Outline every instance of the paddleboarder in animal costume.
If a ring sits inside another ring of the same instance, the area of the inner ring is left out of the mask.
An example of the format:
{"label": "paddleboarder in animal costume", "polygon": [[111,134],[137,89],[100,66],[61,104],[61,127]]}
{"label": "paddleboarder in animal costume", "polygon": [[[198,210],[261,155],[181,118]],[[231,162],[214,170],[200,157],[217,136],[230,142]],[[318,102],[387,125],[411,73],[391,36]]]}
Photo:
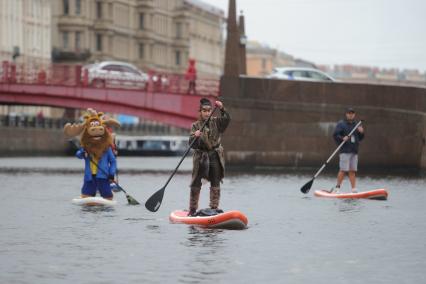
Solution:
{"label": "paddleboarder in animal costume", "polygon": [[67,123],[64,127],[65,135],[69,138],[81,135],[80,142],[81,146],[76,153],[77,158],[85,160],[85,168],[84,181],[81,193],[81,198],[95,196],[98,189],[101,196],[106,199],[112,199],[113,197],[109,181],[113,180],[117,169],[116,163],[116,159],[111,147],[112,143],[112,137],[110,132],[105,128],[113,126],[120,126],[119,122],[113,119],[103,119],[103,113],[89,108],[84,118],[84,123],[74,124]]}
{"label": "paddleboarder in animal costume", "polygon": [[204,178],[210,182],[210,208],[217,210],[219,206],[220,196],[220,183],[224,177],[225,166],[224,151],[221,142],[221,136],[229,125],[231,119],[229,114],[225,109],[222,102],[216,100],[215,104],[220,110],[220,116],[216,117],[211,117],[209,121],[201,131],[201,129],[205,121],[210,117],[212,110],[212,103],[207,99],[203,97],[200,101],[199,112],[199,119],[192,124],[189,143],[192,143],[194,139],[197,139],[192,146],[194,150],[193,159],[193,164],[192,179],[190,187],[190,194],[189,215],[194,216],[197,211],[200,193],[202,184],[201,180]]}

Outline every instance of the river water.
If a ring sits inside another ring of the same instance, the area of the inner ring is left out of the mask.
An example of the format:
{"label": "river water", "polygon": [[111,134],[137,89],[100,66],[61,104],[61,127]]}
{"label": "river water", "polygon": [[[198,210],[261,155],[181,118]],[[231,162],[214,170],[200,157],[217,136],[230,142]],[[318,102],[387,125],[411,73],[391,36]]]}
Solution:
{"label": "river water", "polygon": [[[249,229],[238,231],[205,229],[178,224],[169,224],[168,216],[172,210],[186,208],[188,203],[191,160],[187,158],[182,165],[182,171],[175,176],[167,187],[161,208],[155,213],[148,212],[143,205],[129,206],[123,193],[114,195],[119,204],[109,209],[86,208],[72,204],[71,199],[79,195],[82,179],[82,162],[73,158],[2,158],[0,162],[0,178],[2,186],[0,204],[0,283],[328,283],[424,283],[424,272],[426,268],[426,183],[424,178],[413,176],[359,175],[359,190],[386,187],[389,191],[388,201],[364,200],[336,200],[313,197],[313,191],[318,188],[329,188],[334,184],[335,176],[319,175],[308,195],[301,194],[299,188],[312,178],[309,174],[281,173],[228,174],[222,187],[221,207],[226,210],[237,209],[246,214],[249,220]],[[119,183],[130,195],[143,204],[147,198],[163,186],[180,158],[120,158]],[[208,206],[208,186],[204,185],[200,202],[201,207]]]}

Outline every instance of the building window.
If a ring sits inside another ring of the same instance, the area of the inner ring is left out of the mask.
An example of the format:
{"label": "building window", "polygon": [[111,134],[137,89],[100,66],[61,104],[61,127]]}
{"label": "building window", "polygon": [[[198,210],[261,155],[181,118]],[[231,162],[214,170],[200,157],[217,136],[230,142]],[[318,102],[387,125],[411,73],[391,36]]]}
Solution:
{"label": "building window", "polygon": [[264,58],[262,58],[261,62],[263,71],[265,68],[266,70],[267,64],[267,60]]}
{"label": "building window", "polygon": [[76,32],[75,35],[75,47],[76,51],[80,51],[81,47],[81,32]]}
{"label": "building window", "polygon": [[181,52],[179,51],[175,51],[175,64],[179,66],[181,65]]}
{"label": "building window", "polygon": [[63,47],[64,49],[68,49],[69,45],[69,34],[68,32],[64,32],[62,33]]}
{"label": "building window", "polygon": [[144,18],[145,18],[143,13],[140,13],[139,16],[139,29],[143,30],[145,28],[144,25]]}
{"label": "building window", "polygon": [[63,0],[63,13],[64,15],[68,15],[69,13],[69,0]]}
{"label": "building window", "polygon": [[81,13],[81,0],[76,0],[75,5],[76,3],[75,9],[75,13],[76,15],[80,15]]}
{"label": "building window", "polygon": [[181,38],[182,36],[182,23],[176,23],[176,36],[177,38]]}
{"label": "building window", "polygon": [[144,44],[140,43],[139,46],[139,58],[142,59],[146,56],[144,56],[145,51],[145,47]]}
{"label": "building window", "polygon": [[96,3],[96,15],[97,19],[101,19],[102,17],[102,2],[98,1]]}
{"label": "building window", "polygon": [[96,50],[98,51],[102,51],[102,35],[100,34],[96,34]]}

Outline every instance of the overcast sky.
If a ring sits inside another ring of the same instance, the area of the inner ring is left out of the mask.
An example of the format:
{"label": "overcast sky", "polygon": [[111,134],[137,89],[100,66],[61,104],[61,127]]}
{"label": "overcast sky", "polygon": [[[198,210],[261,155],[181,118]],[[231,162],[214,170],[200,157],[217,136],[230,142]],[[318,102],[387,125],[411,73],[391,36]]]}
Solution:
{"label": "overcast sky", "polygon": [[[311,61],[317,64],[350,64],[368,66],[377,66],[383,68],[417,69],[422,72],[426,71],[426,0],[255,0],[237,0],[237,11],[243,10],[245,16],[246,32],[249,40],[255,40],[268,44],[273,48],[277,48],[295,57]],[[201,0],[207,3],[223,9],[227,18],[228,0]]]}

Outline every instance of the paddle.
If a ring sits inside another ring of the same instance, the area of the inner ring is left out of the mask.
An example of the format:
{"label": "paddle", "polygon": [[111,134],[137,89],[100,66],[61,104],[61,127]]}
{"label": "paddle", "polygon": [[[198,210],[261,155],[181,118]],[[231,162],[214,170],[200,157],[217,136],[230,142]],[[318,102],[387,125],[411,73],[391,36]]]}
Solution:
{"label": "paddle", "polygon": [[[170,181],[177,171],[179,167],[183,161],[193,145],[198,138],[197,136],[191,143],[188,148],[183,155],[175,169],[163,187],[156,192],[146,201],[145,206],[148,210],[152,212],[156,212],[159,208],[161,205],[165,189]],[[212,112],[203,124],[200,130],[201,131],[202,131],[210,119],[217,108],[217,105],[213,110]]]}
{"label": "paddle", "polygon": [[[119,189],[126,195],[127,200],[130,205],[139,205],[140,203],[127,193],[118,183],[118,181],[114,181],[114,182]],[[97,169],[107,176],[108,176],[108,173],[105,172],[105,170],[98,166],[98,164],[94,161],[90,155],[88,155],[89,160],[97,167]],[[74,145],[75,147],[79,148],[77,144],[72,140],[70,140]]]}
{"label": "paddle", "polygon": [[[303,186],[302,185],[301,191],[302,193],[307,194],[309,191],[314,181],[314,180],[322,171],[333,157],[346,142],[347,141],[342,141],[341,143],[322,166],[313,177],[312,179]],[[347,136],[351,136],[356,129],[361,125],[362,121],[359,121]]]}

